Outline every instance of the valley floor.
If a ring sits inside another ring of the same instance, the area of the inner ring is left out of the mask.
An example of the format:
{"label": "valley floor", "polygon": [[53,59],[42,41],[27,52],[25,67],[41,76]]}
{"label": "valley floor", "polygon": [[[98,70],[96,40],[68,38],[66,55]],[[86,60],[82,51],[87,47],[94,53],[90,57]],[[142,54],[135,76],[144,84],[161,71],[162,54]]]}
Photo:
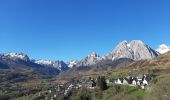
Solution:
{"label": "valley floor", "polygon": [[[107,84],[108,86],[107,90],[102,90],[97,87],[92,89],[83,86],[76,89],[74,89],[66,94],[64,94],[65,90],[71,85],[69,84],[73,84],[77,82],[76,79],[71,81],[65,82],[62,83],[65,85],[59,85],[58,83],[54,83],[57,81],[54,79],[49,80],[45,79],[41,79],[39,80],[37,79],[30,81],[12,84],[9,82],[1,82],[0,99],[1,100],[29,100],[168,100],[168,98],[170,98],[170,76],[169,72],[166,73],[161,71],[154,74],[158,75],[149,83],[149,85],[145,88],[147,89],[139,89],[141,88],[125,85],[119,85],[112,83]],[[118,72],[108,73],[104,74],[106,78],[108,77],[112,77],[118,74],[117,78],[119,76],[128,74],[129,70],[124,70],[120,71],[120,69]],[[86,78],[81,78],[83,79],[79,79],[79,80],[83,80]]]}

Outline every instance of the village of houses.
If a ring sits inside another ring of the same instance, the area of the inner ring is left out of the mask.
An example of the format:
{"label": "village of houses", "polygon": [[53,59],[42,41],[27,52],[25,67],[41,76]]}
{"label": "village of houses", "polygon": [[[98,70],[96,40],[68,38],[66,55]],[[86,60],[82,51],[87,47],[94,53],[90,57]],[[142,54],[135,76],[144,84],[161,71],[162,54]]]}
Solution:
{"label": "village of houses", "polygon": [[[57,86],[51,89],[44,91],[39,92],[39,96],[43,95],[44,94],[54,94],[52,95],[51,96],[51,100],[55,100],[53,99],[57,98],[57,95],[68,95],[70,91],[81,89],[79,88],[85,87],[89,89],[95,89],[97,85],[97,78],[93,78],[89,77],[88,79],[84,79],[77,81],[71,82],[64,84],[57,85]],[[154,78],[149,75],[142,74],[137,76],[136,77],[128,76],[122,78],[112,79],[106,79],[106,83],[109,84],[127,85],[129,86],[138,87],[140,89],[144,89],[148,86],[149,82]]]}

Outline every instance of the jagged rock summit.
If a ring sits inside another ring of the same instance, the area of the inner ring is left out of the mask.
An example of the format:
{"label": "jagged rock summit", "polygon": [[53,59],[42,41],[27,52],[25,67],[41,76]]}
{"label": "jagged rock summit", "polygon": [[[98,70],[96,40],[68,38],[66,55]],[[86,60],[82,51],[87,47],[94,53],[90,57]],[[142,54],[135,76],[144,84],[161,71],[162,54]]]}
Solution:
{"label": "jagged rock summit", "polygon": [[151,59],[156,57],[160,54],[154,50],[143,42],[144,41],[138,40],[133,40],[130,42],[129,42],[125,40],[121,42],[120,42],[113,51],[106,56],[107,59],[116,60],[114,59],[125,58],[129,58],[134,60],[138,60]]}
{"label": "jagged rock summit", "polygon": [[96,52],[92,52],[92,53],[80,61],[78,62],[76,66],[86,66],[95,64],[102,60],[103,60],[103,58],[99,56]]}

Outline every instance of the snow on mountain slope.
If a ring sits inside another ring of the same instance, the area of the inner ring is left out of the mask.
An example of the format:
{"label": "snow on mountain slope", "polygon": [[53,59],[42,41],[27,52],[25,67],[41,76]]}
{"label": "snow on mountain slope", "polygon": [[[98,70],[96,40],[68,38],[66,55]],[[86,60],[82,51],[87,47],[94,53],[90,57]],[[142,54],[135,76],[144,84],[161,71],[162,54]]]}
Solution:
{"label": "snow on mountain slope", "polygon": [[40,59],[42,60],[35,60],[34,62],[41,65],[55,68],[60,70],[61,71],[67,70],[68,68],[68,66],[65,62],[61,61],[54,61],[48,60],[44,60]]}
{"label": "snow on mountain slope", "polygon": [[68,62],[67,63],[68,67],[71,68],[77,65],[78,61],[76,60],[72,60]]}
{"label": "snow on mountain slope", "polygon": [[164,45],[166,44],[162,44],[155,50],[161,54],[163,54],[169,51],[170,51],[170,46]]}
{"label": "snow on mountain slope", "polygon": [[122,58],[133,58],[133,52],[131,48],[130,49],[130,44],[125,40],[121,42],[120,42],[113,51],[109,54],[107,58],[110,59],[115,60],[113,59]]}
{"label": "snow on mountain slope", "polygon": [[2,56],[10,58],[14,60],[18,59],[26,61],[29,61],[29,57],[25,54],[23,53],[19,53],[9,52],[11,53],[7,53],[1,54]]}
{"label": "snow on mountain slope", "polygon": [[45,65],[54,65],[54,62],[49,60],[44,60],[40,59],[42,60],[36,60],[35,63]]}

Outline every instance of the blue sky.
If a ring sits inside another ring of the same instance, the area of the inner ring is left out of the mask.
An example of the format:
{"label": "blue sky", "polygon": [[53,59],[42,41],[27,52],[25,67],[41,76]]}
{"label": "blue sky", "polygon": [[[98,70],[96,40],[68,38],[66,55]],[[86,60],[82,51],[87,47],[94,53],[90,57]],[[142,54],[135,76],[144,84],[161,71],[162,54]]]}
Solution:
{"label": "blue sky", "polygon": [[157,48],[161,43],[170,44],[170,0],[0,0],[0,52],[23,52],[29,55],[31,58],[38,59],[38,58],[43,59],[63,60],[67,61],[73,59],[80,59],[84,57],[95,50],[99,55],[104,55],[111,51],[120,41],[125,40],[129,40],[138,39],[142,40],[153,48]]}

